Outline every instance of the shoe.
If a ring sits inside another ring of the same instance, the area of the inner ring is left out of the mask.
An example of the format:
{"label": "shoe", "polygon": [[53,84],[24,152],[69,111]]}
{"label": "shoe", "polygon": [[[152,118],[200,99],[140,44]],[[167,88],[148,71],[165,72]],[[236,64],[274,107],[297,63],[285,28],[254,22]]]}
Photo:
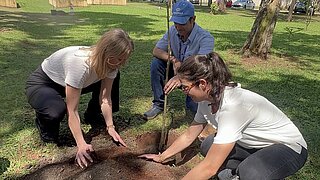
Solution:
{"label": "shoe", "polygon": [[95,114],[90,114],[86,112],[84,114],[84,120],[83,120],[85,124],[87,124],[91,125],[92,128],[97,129],[104,129],[106,126],[104,118],[102,114],[103,113]]}
{"label": "shoe", "polygon": [[155,117],[163,112],[164,111],[156,107],[152,107],[152,108],[148,110],[148,111],[143,114],[143,118],[146,120],[154,119]]}
{"label": "shoe", "polygon": [[218,173],[218,179],[221,180],[239,180],[239,176],[232,174],[232,170],[230,169],[225,169],[223,170]]}
{"label": "shoe", "polygon": [[40,135],[40,139],[45,143],[52,143],[57,144],[59,140],[58,138],[59,136],[59,132],[51,132],[51,133],[47,131],[43,128],[41,128],[41,124],[38,118],[36,118],[35,121],[36,126]]}

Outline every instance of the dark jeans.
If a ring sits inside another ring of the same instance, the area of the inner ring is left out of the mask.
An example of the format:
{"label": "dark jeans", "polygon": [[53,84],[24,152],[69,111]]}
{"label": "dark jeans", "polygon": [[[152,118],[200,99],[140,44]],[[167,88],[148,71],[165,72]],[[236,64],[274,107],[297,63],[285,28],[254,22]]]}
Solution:
{"label": "dark jeans", "polygon": [[[307,159],[308,154],[306,149],[302,147],[302,150],[300,154],[297,153],[293,150],[285,145],[281,144],[276,144],[260,149],[247,149],[237,144],[236,144],[225,161],[223,167],[224,168],[232,169],[238,175],[241,180],[268,180],[283,179],[295,173],[302,168],[305,163]],[[210,135],[202,142],[201,147],[201,153],[205,156],[210,148],[212,144],[214,137],[213,135]]]}
{"label": "dark jeans", "polygon": [[[67,112],[66,104],[64,100],[65,96],[65,87],[58,84],[53,81],[45,74],[40,65],[29,77],[26,84],[26,95],[29,103],[34,109],[36,113],[36,122],[42,133],[44,133],[48,136],[53,138],[57,138],[59,134],[59,129],[60,123],[63,119]],[[86,113],[93,115],[101,113],[101,109],[99,101],[99,97],[100,91],[101,81],[100,81],[82,89],[81,94],[92,92],[92,97],[89,102],[87,108]],[[118,73],[114,81],[111,95],[113,112],[119,111],[119,91],[120,73]]]}
{"label": "dark jeans", "polygon": [[[150,71],[151,69],[151,84],[154,98],[153,102],[153,106],[158,108],[159,109],[163,110],[164,102],[164,93],[163,89],[165,84],[165,80],[166,72],[167,62],[166,62],[155,57],[152,59]],[[188,95],[186,98],[186,108],[190,109],[193,113],[197,111],[197,103],[195,103]],[[169,71],[169,79],[173,77],[174,75],[173,66],[171,63]]]}

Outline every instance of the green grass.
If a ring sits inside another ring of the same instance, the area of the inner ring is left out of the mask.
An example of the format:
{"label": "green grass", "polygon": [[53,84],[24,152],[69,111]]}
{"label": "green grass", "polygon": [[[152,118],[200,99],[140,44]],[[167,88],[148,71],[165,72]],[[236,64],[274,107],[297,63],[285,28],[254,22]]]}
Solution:
{"label": "green grass", "polygon": [[[51,159],[59,154],[64,153],[68,148],[59,148],[53,145],[42,145],[34,125],[34,112],[27,103],[24,91],[26,78],[42,61],[46,57],[56,50],[69,45],[89,45],[94,44],[103,32],[114,27],[120,27],[127,31],[134,40],[136,48],[128,64],[121,72],[121,111],[117,114],[125,119],[132,119],[132,125],[126,130],[137,134],[143,132],[158,129],[161,125],[161,118],[145,123],[134,121],[137,114],[141,114],[150,107],[152,98],[150,85],[149,70],[152,49],[157,41],[166,32],[166,11],[164,7],[159,9],[157,4],[145,3],[130,3],[126,6],[90,6],[82,8],[75,7],[75,16],[54,16],[50,15],[51,6],[44,0],[17,0],[22,8],[16,9],[0,8],[0,95],[0,121],[1,125],[0,134],[0,170],[1,178],[15,178],[29,172],[30,168],[38,164],[45,159]],[[225,15],[210,15],[208,7],[197,7],[196,12],[198,24],[212,33],[215,38],[215,50],[225,58],[234,75],[234,80],[240,82],[244,87],[264,95],[287,114],[302,132],[309,146],[309,158],[303,169],[289,179],[320,179],[318,171],[320,167],[320,160],[318,156],[320,144],[319,130],[320,126],[320,112],[319,108],[320,86],[320,17],[316,15],[306,31],[305,16],[294,16],[294,22],[289,23],[285,21],[285,14],[280,15],[273,35],[272,56],[267,62],[261,61],[243,60],[237,52],[243,45],[250,30],[256,14],[251,11],[239,11],[229,10]],[[182,129],[188,124],[184,121],[184,96],[178,90],[169,96],[169,104],[175,113],[175,121],[180,121],[176,127]],[[286,27],[303,28],[302,30],[291,35],[286,31]],[[80,108],[82,112],[86,106],[87,96],[81,98]]]}

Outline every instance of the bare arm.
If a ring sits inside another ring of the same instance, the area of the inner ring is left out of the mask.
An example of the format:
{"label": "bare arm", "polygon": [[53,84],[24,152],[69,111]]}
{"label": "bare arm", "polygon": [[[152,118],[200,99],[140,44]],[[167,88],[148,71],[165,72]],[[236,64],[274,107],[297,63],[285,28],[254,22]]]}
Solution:
{"label": "bare arm", "polygon": [[192,123],[185,133],[184,133],[176,140],[173,143],[169,148],[160,155],[161,159],[165,160],[166,159],[171,157],[179,152],[180,152],[190,145],[198,136],[202,131],[204,127],[204,124],[200,124],[194,121]]}
{"label": "bare arm", "polygon": [[218,170],[225,160],[233,148],[235,144],[235,142],[231,143],[225,144],[213,144],[209,150],[204,160],[202,161],[187,174],[183,179],[185,180],[190,179],[190,180],[197,179],[208,179],[217,173]]}
{"label": "bare arm", "polygon": [[176,139],[170,147],[161,154],[160,155],[154,154],[146,154],[139,156],[144,158],[151,159],[157,162],[162,162],[167,159],[180,152],[190,145],[198,136],[204,128],[205,124],[200,124],[194,121],[193,121],[190,127],[180,136]]}
{"label": "bare arm", "polygon": [[88,152],[90,152],[94,151],[91,145],[86,143],[83,136],[81,129],[80,123],[80,119],[78,111],[78,107],[81,91],[82,90],[67,85],[66,88],[66,102],[68,114],[68,121],[69,127],[76,141],[77,147],[78,148],[76,158],[77,162],[81,167],[86,166],[88,165],[87,159],[88,160],[92,162],[93,161]]}
{"label": "bare arm", "polygon": [[68,114],[68,123],[72,133],[76,141],[77,145],[80,145],[85,143],[80,126],[80,118],[78,112],[78,107],[81,90],[76,88],[70,87],[72,86],[67,85],[66,88],[66,102]]}
{"label": "bare arm", "polygon": [[[157,47],[156,46],[153,50],[153,56],[157,57],[157,58],[162,60],[166,62],[168,59],[168,52],[161,49]],[[171,63],[180,63],[180,62],[176,57],[172,56],[170,56],[170,59]]]}
{"label": "bare arm", "polygon": [[122,145],[126,147],[127,146],[119,135],[115,130],[112,117],[112,106],[111,93],[113,81],[113,79],[106,78],[102,80],[100,94],[101,110],[104,117],[107,128],[107,131],[112,138],[116,141],[121,143]]}
{"label": "bare arm", "polygon": [[153,56],[154,56],[166,62],[168,59],[168,52],[165,51],[157,47],[156,46],[153,50]]}
{"label": "bare arm", "polygon": [[107,127],[109,127],[113,126],[112,113],[112,106],[111,93],[113,81],[113,79],[106,78],[102,80],[100,92],[100,100],[101,110],[106,123]]}

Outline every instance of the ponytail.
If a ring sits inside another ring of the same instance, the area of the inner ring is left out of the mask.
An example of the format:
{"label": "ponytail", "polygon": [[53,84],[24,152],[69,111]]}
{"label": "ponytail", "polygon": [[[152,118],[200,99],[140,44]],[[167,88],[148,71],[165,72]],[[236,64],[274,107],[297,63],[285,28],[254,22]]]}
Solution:
{"label": "ponytail", "polygon": [[182,63],[181,67],[177,70],[178,76],[191,82],[195,82],[200,79],[204,79],[212,85],[212,89],[210,94],[214,99],[218,101],[221,97],[221,95],[225,87],[229,85],[232,77],[232,75],[228,68],[217,52],[212,52],[206,55],[197,55],[189,57],[186,61]]}

